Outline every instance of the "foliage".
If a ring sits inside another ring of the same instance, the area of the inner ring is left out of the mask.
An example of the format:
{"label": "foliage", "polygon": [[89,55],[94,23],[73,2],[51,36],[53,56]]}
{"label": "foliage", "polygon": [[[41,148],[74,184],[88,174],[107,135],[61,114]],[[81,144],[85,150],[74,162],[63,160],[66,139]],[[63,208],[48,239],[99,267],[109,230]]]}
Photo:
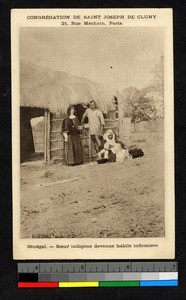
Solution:
{"label": "foliage", "polygon": [[162,56],[157,64],[156,64],[154,69],[152,70],[153,76],[152,84],[140,90],[136,88],[132,87],[125,88],[120,95],[121,106],[122,116],[120,117],[131,117],[131,121],[136,122],[145,121],[153,119],[162,118],[163,116],[163,107],[164,85],[164,61]]}
{"label": "foliage", "polygon": [[157,116],[157,112],[153,102],[149,99],[146,98],[141,91],[135,88],[131,87],[126,89],[125,89],[122,94],[123,112],[123,116],[126,117],[131,117],[131,121],[134,122],[147,121],[145,120],[155,119]]}
{"label": "foliage", "polygon": [[149,101],[150,100],[142,96],[139,97],[139,98],[136,106],[133,106],[132,116],[131,121],[137,123],[135,122],[146,121],[153,119],[156,119],[157,117],[157,111],[155,107],[153,102]]}
{"label": "foliage", "polygon": [[162,55],[159,61],[155,66],[156,67],[152,70],[153,76],[153,78],[152,83],[155,88],[156,92],[158,92],[163,98],[164,90],[164,58]]}
{"label": "foliage", "polygon": [[162,55],[159,61],[156,65],[154,69],[152,70],[153,76],[152,85],[153,83],[154,89],[154,93],[150,93],[145,96],[148,98],[150,99],[148,100],[154,101],[154,104],[157,111],[157,114],[158,118],[162,118],[164,114],[164,58]]}

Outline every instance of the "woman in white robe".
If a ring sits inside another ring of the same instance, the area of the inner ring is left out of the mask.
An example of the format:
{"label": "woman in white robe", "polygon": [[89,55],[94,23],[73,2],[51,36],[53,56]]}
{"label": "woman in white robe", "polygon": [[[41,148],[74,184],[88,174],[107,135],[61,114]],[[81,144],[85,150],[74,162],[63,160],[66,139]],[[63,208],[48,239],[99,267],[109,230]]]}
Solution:
{"label": "woman in white robe", "polygon": [[122,143],[120,142],[116,142],[115,137],[115,133],[110,129],[104,133],[103,138],[106,142],[105,141],[104,147],[98,154],[98,156],[101,158],[104,154],[104,158],[108,159],[109,161],[109,151],[111,151],[113,155],[114,154],[116,163],[117,162],[122,162],[127,158],[130,156],[128,151],[126,148],[122,147]]}

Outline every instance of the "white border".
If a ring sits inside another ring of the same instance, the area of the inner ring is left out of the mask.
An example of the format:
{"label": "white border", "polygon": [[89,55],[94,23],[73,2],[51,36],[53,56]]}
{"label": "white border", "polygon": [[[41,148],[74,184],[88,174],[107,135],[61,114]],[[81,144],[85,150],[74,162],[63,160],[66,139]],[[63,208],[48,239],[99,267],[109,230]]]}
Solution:
{"label": "white border", "polygon": [[[14,259],[173,259],[175,256],[175,207],[174,184],[174,128],[173,83],[173,40],[172,13],[172,9],[69,9],[13,9],[11,12],[11,47],[12,69],[12,159],[13,169],[12,173],[13,183],[13,255]],[[19,33],[20,27],[61,27],[61,20],[28,20],[26,15],[62,15],[65,14],[84,14],[88,15],[98,14],[102,15],[107,14],[122,15],[131,14],[133,15],[156,14],[156,20],[141,20],[125,20],[123,26],[133,27],[138,26],[159,26],[164,27],[164,42],[165,82],[165,99],[164,103],[165,113],[164,123],[165,133],[165,230],[165,238],[150,238],[90,239],[86,238],[76,239],[20,239],[20,149],[19,110],[20,97],[19,70]],[[94,245],[96,243],[100,245],[107,244],[126,244],[157,244],[159,247],[147,248],[128,248],[102,249],[96,248],[88,249],[50,249],[49,245],[56,247],[56,244],[90,244]],[[27,249],[27,244],[36,245],[46,245],[47,249]]]}

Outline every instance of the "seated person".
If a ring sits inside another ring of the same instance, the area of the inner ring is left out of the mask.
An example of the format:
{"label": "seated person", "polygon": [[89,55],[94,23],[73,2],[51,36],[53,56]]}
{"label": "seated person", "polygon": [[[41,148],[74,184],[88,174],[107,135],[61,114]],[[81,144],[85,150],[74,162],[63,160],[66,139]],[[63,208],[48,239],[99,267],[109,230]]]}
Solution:
{"label": "seated person", "polygon": [[127,158],[130,156],[128,151],[125,147],[122,142],[118,141],[116,143],[115,139],[115,135],[114,132],[110,129],[104,133],[103,138],[106,142],[105,141],[104,147],[98,154],[98,155],[100,159],[103,158],[108,159],[109,162],[122,162]]}

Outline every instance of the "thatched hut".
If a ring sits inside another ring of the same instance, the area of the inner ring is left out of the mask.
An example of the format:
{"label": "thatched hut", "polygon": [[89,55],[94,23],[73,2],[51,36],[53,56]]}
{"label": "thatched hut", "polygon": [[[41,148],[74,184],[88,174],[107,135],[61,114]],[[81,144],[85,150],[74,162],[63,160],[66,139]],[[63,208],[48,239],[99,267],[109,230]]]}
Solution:
{"label": "thatched hut", "polygon": [[49,161],[54,157],[62,157],[63,147],[61,131],[61,125],[67,109],[69,105],[76,105],[79,110],[80,118],[85,109],[84,107],[90,100],[94,100],[100,109],[105,113],[114,109],[114,91],[87,79],[77,77],[67,73],[23,62],[20,63],[20,115],[21,147],[21,161],[24,161],[34,150],[32,131],[30,120],[35,117],[44,116],[45,120],[45,138],[44,157],[45,161]]}

